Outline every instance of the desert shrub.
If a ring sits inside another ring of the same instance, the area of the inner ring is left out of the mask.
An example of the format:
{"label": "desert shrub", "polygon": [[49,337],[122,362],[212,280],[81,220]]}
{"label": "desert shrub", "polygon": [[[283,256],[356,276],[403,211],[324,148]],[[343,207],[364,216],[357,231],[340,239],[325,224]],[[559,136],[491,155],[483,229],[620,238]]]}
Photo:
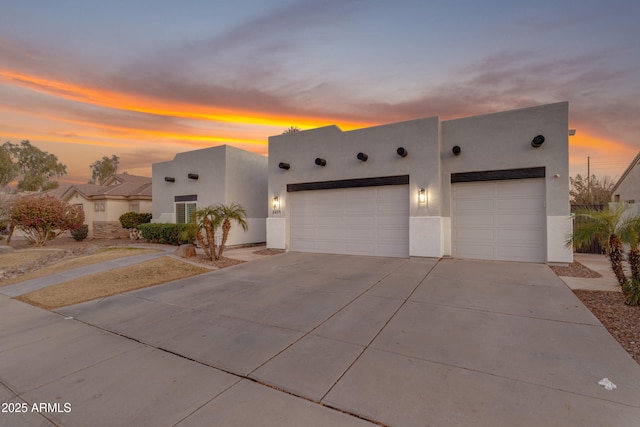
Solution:
{"label": "desert shrub", "polygon": [[127,212],[118,217],[122,227],[126,229],[138,228],[138,225],[148,223],[150,223],[152,218],[152,213],[147,213]]}
{"label": "desert shrub", "polygon": [[83,224],[82,226],[76,229],[71,230],[70,232],[72,237],[77,241],[81,241],[87,238],[88,232],[88,226],[87,224]]}
{"label": "desert shrub", "polygon": [[191,243],[195,240],[196,228],[193,224],[150,223],[145,223],[138,226],[143,238],[149,242],[176,245]]}
{"label": "desert shrub", "polygon": [[622,291],[626,298],[626,303],[632,306],[636,306],[640,305],[640,281],[636,279],[630,279],[622,285]]}
{"label": "desert shrub", "polygon": [[73,206],[50,195],[27,195],[16,199],[12,204],[9,211],[9,221],[17,228],[22,231],[29,242],[38,246],[43,246],[48,241],[53,239],[63,232],[76,229],[82,226],[84,221],[84,213],[80,206]]}

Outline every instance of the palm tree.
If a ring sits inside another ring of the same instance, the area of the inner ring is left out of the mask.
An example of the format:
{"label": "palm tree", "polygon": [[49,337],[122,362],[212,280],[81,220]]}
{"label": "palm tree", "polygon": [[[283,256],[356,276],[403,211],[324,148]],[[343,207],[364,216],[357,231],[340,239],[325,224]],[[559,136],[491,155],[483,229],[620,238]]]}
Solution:
{"label": "palm tree", "polygon": [[577,222],[572,234],[566,242],[567,246],[572,246],[577,247],[583,244],[590,244],[596,237],[601,241],[609,257],[612,269],[616,278],[621,286],[627,281],[622,264],[624,251],[623,242],[620,236],[629,237],[628,228],[631,222],[624,218],[626,207],[621,205],[612,210],[606,209],[602,211],[598,211],[590,208],[582,210],[576,213]]}
{"label": "palm tree", "polygon": [[222,222],[220,217],[218,214],[218,209],[211,206],[209,206],[195,211],[192,215],[197,227],[196,237],[200,245],[203,249],[207,257],[212,261],[218,259],[216,252],[215,236],[215,232]]}
{"label": "palm tree", "polygon": [[240,205],[234,203],[230,205],[220,204],[216,205],[217,216],[222,223],[222,238],[217,259],[221,258],[231,227],[231,222],[234,221],[242,227],[244,231],[248,231],[248,224],[246,220],[247,216],[246,210]]}

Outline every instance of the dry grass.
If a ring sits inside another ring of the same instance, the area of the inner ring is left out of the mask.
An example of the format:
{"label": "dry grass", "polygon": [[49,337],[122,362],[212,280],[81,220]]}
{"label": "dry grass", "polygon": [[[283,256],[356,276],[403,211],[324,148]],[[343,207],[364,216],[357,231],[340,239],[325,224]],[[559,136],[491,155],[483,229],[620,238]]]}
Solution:
{"label": "dry grass", "polygon": [[120,268],[101,273],[85,276],[54,285],[22,295],[16,298],[24,302],[46,309],[52,309],[101,298],[192,276],[211,271],[210,269],[183,262],[171,257],[166,256],[130,266]]}
{"label": "dry grass", "polygon": [[0,255],[0,269],[15,268],[19,268],[25,265],[28,265],[35,262],[39,262],[46,258],[50,257],[52,255],[57,255],[62,256],[64,253],[60,250],[25,250],[27,251],[11,252]]}
{"label": "dry grass", "polygon": [[[92,254],[72,258],[59,261],[52,265],[47,266],[16,277],[4,279],[0,282],[0,286],[5,286],[28,280],[55,274],[73,269],[107,261],[125,257],[159,252],[152,249],[128,248],[106,248]],[[0,268],[6,267],[17,268],[44,261],[49,257],[55,256],[60,257],[64,256],[64,251],[42,250],[22,250],[11,253],[0,255]]]}

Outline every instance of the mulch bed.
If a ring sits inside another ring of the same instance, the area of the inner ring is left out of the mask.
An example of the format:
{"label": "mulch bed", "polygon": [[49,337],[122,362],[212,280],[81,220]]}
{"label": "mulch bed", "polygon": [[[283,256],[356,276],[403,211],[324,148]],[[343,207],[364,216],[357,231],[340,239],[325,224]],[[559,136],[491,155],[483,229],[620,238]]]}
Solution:
{"label": "mulch bed", "polygon": [[598,319],[610,333],[631,356],[640,365],[640,306],[633,307],[625,304],[625,298],[621,292],[578,290],[574,290],[575,294],[583,303]]}
{"label": "mulch bed", "polygon": [[[640,306],[632,307],[625,303],[625,298],[622,292],[577,290],[573,290],[574,293],[582,302],[598,319],[609,332],[631,356],[640,365]],[[565,267],[557,266],[550,267],[559,276],[563,276],[587,278],[598,278],[603,276],[578,262],[574,262]]]}
{"label": "mulch bed", "polygon": [[550,266],[551,269],[559,276],[579,277],[586,278],[599,278],[603,276],[580,263],[575,261],[565,266]]}

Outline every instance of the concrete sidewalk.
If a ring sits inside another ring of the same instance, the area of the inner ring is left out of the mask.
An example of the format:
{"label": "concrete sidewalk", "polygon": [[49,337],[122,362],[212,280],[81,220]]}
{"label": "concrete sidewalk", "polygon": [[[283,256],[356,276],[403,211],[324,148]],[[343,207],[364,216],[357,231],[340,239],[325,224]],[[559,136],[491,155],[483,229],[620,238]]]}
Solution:
{"label": "concrete sidewalk", "polygon": [[605,291],[622,292],[621,287],[618,283],[611,269],[610,261],[606,255],[598,254],[590,254],[574,253],[574,260],[582,264],[592,270],[602,275],[600,278],[587,278],[560,276],[560,279],[572,289],[577,289],[599,291]]}
{"label": "concrete sidewalk", "polygon": [[[173,256],[176,246],[162,245],[153,245],[133,244],[127,247],[147,249],[154,249],[160,251],[157,253],[129,256],[81,267],[63,272],[29,280],[7,286],[0,286],[0,293],[10,297],[14,297],[66,281],[80,277],[103,272],[118,268],[136,264],[167,255]],[[224,256],[230,258],[246,261],[250,261],[263,258],[266,256],[254,254],[254,252],[266,248],[263,246],[251,246],[253,247],[232,248],[225,251]],[[188,259],[177,257],[177,259],[187,262],[192,262]],[[202,253],[201,249],[197,249],[198,253]],[[217,268],[213,267],[212,270]]]}
{"label": "concrete sidewalk", "polygon": [[[233,426],[244,425],[283,426],[445,425],[590,426],[636,426],[640,415],[640,368],[546,265],[458,260],[402,259],[287,253],[150,288],[48,312],[0,296],[3,321],[0,325],[0,397],[15,403],[60,403],[59,411],[0,414],[0,424],[49,425]],[[617,388],[609,391],[598,383],[606,376]]]}

